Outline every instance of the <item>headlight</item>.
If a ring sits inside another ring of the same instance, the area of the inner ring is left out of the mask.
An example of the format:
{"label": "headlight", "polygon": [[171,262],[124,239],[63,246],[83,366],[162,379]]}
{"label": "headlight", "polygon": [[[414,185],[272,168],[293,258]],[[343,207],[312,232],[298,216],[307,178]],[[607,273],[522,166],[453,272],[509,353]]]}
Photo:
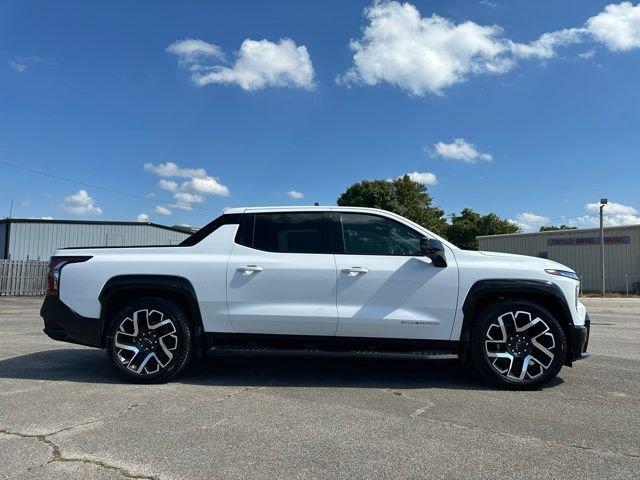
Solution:
{"label": "headlight", "polygon": [[560,270],[552,269],[545,269],[545,272],[552,275],[562,276],[570,278],[578,281],[580,280],[576,273],[571,271]]}

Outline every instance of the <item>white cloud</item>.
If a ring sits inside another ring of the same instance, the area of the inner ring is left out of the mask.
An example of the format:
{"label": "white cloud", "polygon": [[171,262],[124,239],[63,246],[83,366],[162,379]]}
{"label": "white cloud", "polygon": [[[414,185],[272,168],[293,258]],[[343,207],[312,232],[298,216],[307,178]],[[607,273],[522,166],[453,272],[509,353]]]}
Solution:
{"label": "white cloud", "polygon": [[534,213],[526,212],[516,214],[516,219],[509,219],[510,222],[518,226],[523,232],[527,232],[538,231],[542,225],[548,225],[550,220],[548,217],[542,216]]}
{"label": "white cloud", "polygon": [[63,208],[67,211],[79,215],[102,215],[102,209],[94,204],[94,199],[90,197],[87,191],[82,189],[72,195],[65,197],[65,201]]}
{"label": "white cloud", "polygon": [[482,0],[478,3],[480,3],[480,5],[486,6],[492,8],[496,8],[497,6],[497,4],[488,0]]}
{"label": "white cloud", "polygon": [[511,68],[511,61],[502,56],[507,47],[500,38],[501,30],[498,26],[482,26],[470,21],[458,24],[438,15],[423,18],[415,6],[407,3],[392,2],[376,2],[364,10],[364,15],[369,23],[364,29],[361,40],[352,40],[350,46],[354,53],[353,58],[354,66],[344,74],[337,78],[338,83],[374,85],[383,82],[394,84],[414,95],[429,93],[440,94],[444,88],[463,81],[471,74],[505,72]]}
{"label": "white cloud", "polygon": [[434,145],[430,155],[470,163],[476,163],[478,160],[489,161],[493,160],[493,156],[488,153],[482,153],[477,150],[474,144],[468,142],[462,138],[457,138],[452,142],[447,144],[441,141],[434,144]]}
{"label": "white cloud", "polygon": [[287,193],[287,194],[290,198],[295,199],[301,199],[305,196],[304,195],[302,192],[294,191],[296,190],[292,190]]}
{"label": "white cloud", "polygon": [[[603,212],[604,222],[604,226],[616,226],[640,224],[640,215],[637,209],[631,206],[613,202],[609,202],[604,208]],[[577,226],[590,227],[594,227],[599,226],[599,203],[589,203],[584,207],[587,211],[598,215],[586,215],[573,220],[573,224]]]}
{"label": "white cloud", "polygon": [[[603,211],[605,215],[637,215],[638,211],[634,207],[614,202],[610,202],[606,204]],[[589,203],[585,205],[585,209],[590,212],[599,213],[600,203]]]}
{"label": "white cloud", "polygon": [[640,4],[634,6],[631,2],[625,1],[618,4],[611,4],[606,6],[603,11],[589,19],[586,24],[588,30],[595,39],[604,44],[612,51],[627,51],[636,48],[640,48]]}
{"label": "white cloud", "polygon": [[141,222],[149,222],[150,218],[148,214],[144,213],[140,213],[136,218],[136,221]]}
{"label": "white cloud", "polygon": [[230,193],[228,187],[219,183],[219,181],[212,177],[206,176],[202,178],[197,177],[183,183],[180,187],[181,190],[207,195],[229,196]]}
{"label": "white cloud", "polygon": [[204,199],[201,195],[191,193],[182,191],[183,192],[176,192],[173,197],[180,203],[188,204],[197,203],[202,203]]}
{"label": "white cloud", "polygon": [[350,46],[353,52],[353,66],[346,72],[335,79],[341,84],[376,85],[380,83],[388,83],[399,87],[412,95],[441,94],[444,89],[465,81],[473,75],[490,74],[504,74],[513,68],[519,59],[550,59],[556,56],[558,47],[593,41],[604,43],[610,50],[622,51],[640,47],[640,5],[634,6],[629,2],[609,5],[600,13],[588,19],[585,25],[544,33],[537,39],[528,43],[515,42],[503,35],[503,29],[497,25],[484,26],[471,21],[457,23],[436,14],[424,18],[413,4],[394,1],[376,1],[363,12],[367,22],[360,39],[351,41]]}
{"label": "white cloud", "polygon": [[172,162],[167,162],[156,165],[149,163],[144,163],[144,169],[153,173],[161,177],[177,177],[184,178],[197,177],[199,178],[206,177],[207,174],[205,170],[201,168],[197,169],[183,168]]}
{"label": "white cloud", "polygon": [[416,171],[405,174],[412,180],[416,182],[421,183],[428,186],[431,185],[435,185],[437,182],[437,178],[435,174],[428,172],[419,172]]}
{"label": "white cloud", "polygon": [[197,39],[185,39],[174,42],[166,48],[166,51],[179,57],[180,60],[187,63],[194,63],[207,58],[215,58],[222,59],[224,58],[224,54],[221,48],[216,45]]}
{"label": "white cloud", "polygon": [[178,187],[178,186],[177,182],[169,180],[164,179],[160,179],[162,180],[159,180],[158,185],[160,188],[173,193],[177,191]]}
{"label": "white cloud", "polygon": [[9,63],[9,67],[15,71],[19,73],[23,73],[27,70],[28,66],[27,64],[14,61],[10,61]]}
{"label": "white cloud", "polygon": [[285,38],[276,43],[264,39],[259,41],[248,39],[244,40],[232,66],[207,62],[207,57],[223,59],[223,53],[217,46],[200,40],[190,39],[176,42],[167,47],[167,51],[178,56],[180,64],[188,70],[194,83],[199,86],[210,84],[236,84],[245,91],[252,91],[268,87],[297,87],[307,89],[314,89],[314,71],[309,54],[305,46],[298,46],[290,39]]}
{"label": "white cloud", "polygon": [[158,214],[167,216],[172,214],[172,212],[170,209],[159,205],[155,207],[154,211]]}
{"label": "white cloud", "polygon": [[[171,207],[186,210],[192,210],[192,204],[197,203],[202,203],[206,195],[229,196],[230,192],[227,186],[223,185],[218,179],[208,175],[205,169],[201,168],[183,168],[172,162],[167,162],[156,165],[149,163],[144,163],[144,169],[161,177],[158,183],[159,187],[172,193],[176,203],[169,205]],[[185,178],[189,179],[180,184],[173,180],[169,180],[169,178]]]}
{"label": "white cloud", "polygon": [[[614,202],[609,202],[605,207],[603,213],[605,227],[610,227],[640,224],[640,213],[635,207]],[[560,217],[559,222],[571,226],[581,228],[594,228],[599,226],[599,203],[589,203],[584,206],[587,214],[575,217]],[[518,224],[519,215],[516,220],[510,220],[514,223]],[[520,220],[527,222],[526,217]],[[548,224],[546,221],[542,223]]]}

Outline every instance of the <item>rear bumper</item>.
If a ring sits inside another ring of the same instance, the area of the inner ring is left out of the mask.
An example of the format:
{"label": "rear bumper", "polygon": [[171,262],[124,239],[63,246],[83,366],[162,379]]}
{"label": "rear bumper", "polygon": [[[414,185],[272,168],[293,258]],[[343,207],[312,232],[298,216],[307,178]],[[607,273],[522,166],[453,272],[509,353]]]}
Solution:
{"label": "rear bumper", "polygon": [[572,361],[581,360],[586,358],[590,355],[587,351],[590,332],[590,319],[587,313],[584,326],[574,326],[571,337],[572,343]]}
{"label": "rear bumper", "polygon": [[52,339],[94,347],[102,348],[101,327],[101,322],[99,318],[83,317],[71,309],[56,296],[46,296],[41,309],[40,314],[44,321],[44,333]]}

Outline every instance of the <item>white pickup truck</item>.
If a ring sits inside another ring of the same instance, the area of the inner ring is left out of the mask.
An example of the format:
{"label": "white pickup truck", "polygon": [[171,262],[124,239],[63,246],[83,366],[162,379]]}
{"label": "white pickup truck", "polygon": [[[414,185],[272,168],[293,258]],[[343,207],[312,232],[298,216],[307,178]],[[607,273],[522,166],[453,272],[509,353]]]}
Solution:
{"label": "white pickup truck", "polygon": [[455,355],[474,364],[485,377],[502,386],[533,389],[556,376],[562,367],[586,356],[590,322],[584,305],[578,300],[579,279],[568,267],[545,259],[505,254],[462,250],[415,223],[388,211],[350,207],[232,208],[177,246],[59,249],[51,260],[48,290],[41,312],[45,325],[44,332],[54,339],[106,349],[110,361],[127,379],[144,383],[165,381],[180,373],[194,356],[240,354],[330,354],[367,356],[404,355],[435,357]]}

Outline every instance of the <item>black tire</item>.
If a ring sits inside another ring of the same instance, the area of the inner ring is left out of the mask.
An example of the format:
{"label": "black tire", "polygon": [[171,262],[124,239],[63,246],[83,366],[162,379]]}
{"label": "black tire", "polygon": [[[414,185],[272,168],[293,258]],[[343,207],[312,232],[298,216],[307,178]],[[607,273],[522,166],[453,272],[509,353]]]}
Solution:
{"label": "black tire", "polygon": [[181,308],[169,301],[154,297],[143,297],[130,302],[114,317],[107,332],[106,349],[109,360],[116,370],[128,380],[137,383],[163,383],[181,373],[191,360],[193,348],[193,337],[191,323]]}
{"label": "black tire", "polygon": [[567,344],[564,330],[552,313],[539,303],[522,299],[506,299],[497,302],[481,312],[471,329],[470,346],[473,363],[482,375],[495,384],[504,387],[518,389],[533,389],[546,384],[558,374],[564,363],[567,355]]}

